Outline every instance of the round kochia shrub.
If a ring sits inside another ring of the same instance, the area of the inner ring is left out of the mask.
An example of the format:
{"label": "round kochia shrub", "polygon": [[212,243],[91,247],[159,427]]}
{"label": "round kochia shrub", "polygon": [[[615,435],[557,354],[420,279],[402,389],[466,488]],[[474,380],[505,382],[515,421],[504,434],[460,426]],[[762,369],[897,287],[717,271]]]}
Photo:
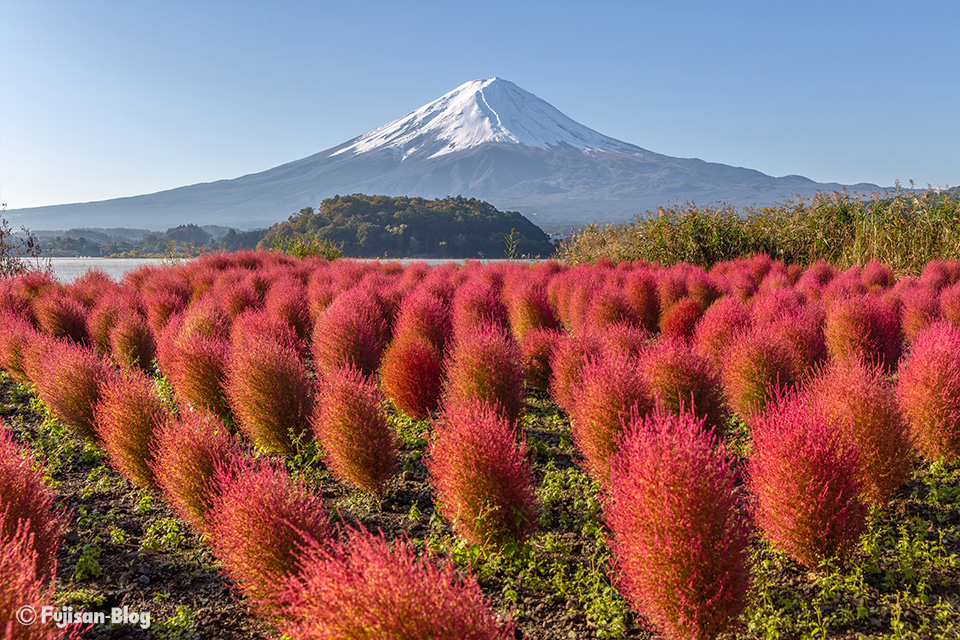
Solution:
{"label": "round kochia shrub", "polygon": [[232,413],[241,432],[263,450],[285,454],[294,453],[294,440],[309,432],[309,420],[313,407],[313,385],[306,368],[298,353],[293,347],[278,340],[265,339],[261,340],[246,339],[236,341],[232,344],[228,358],[225,389]]}
{"label": "round kochia shrub", "polygon": [[439,407],[444,377],[442,358],[439,349],[429,340],[416,333],[411,332],[397,335],[385,351],[380,371],[381,383],[385,394],[401,413],[416,420],[423,420]]}
{"label": "round kochia shrub", "polygon": [[525,334],[520,344],[521,357],[526,381],[529,387],[539,390],[548,390],[552,374],[550,363],[553,353],[563,336],[559,331],[551,329],[533,329]]}
{"label": "round kochia shrub", "polygon": [[95,407],[94,419],[96,430],[108,454],[111,465],[119,473],[137,485],[143,487],[153,486],[155,482],[150,464],[156,447],[155,441],[156,435],[165,422],[168,415],[149,378],[138,370],[115,375],[103,385],[100,402]]}
{"label": "round kochia shrub", "polygon": [[722,368],[726,346],[734,340],[734,336],[750,328],[751,322],[750,310],[740,299],[729,296],[719,300],[709,307],[702,315],[695,328],[693,338],[693,344],[697,353],[708,360],[718,371]]}
{"label": "round kochia shrub", "polygon": [[317,393],[320,399],[311,420],[315,437],[324,452],[324,461],[337,479],[355,488],[375,494],[381,493],[395,468],[397,455],[394,432],[383,408],[383,400],[373,381],[367,378],[357,369],[337,369],[327,374]]}
{"label": "round kochia shrub", "polygon": [[179,332],[179,322],[171,320],[165,329],[158,344],[157,358],[161,370],[166,376],[175,390],[180,406],[187,410],[191,407],[210,411],[227,424],[232,424],[233,419],[224,389],[229,353],[229,344],[227,339]]}
{"label": "round kochia shrub", "polygon": [[375,536],[363,531],[350,530],[331,549],[316,543],[304,554],[300,574],[284,581],[280,599],[278,629],[287,637],[303,640],[443,640],[509,640],[515,637],[513,623],[498,623],[491,606],[472,577],[460,574],[453,564],[418,552],[403,538],[388,545],[382,535]]}
{"label": "round kochia shrub", "polygon": [[533,475],[524,457],[525,443],[522,437],[518,443],[516,430],[493,406],[476,399],[468,399],[459,404],[447,405],[430,447],[427,464],[441,513],[452,522],[457,533],[470,543],[497,548],[511,542],[521,542],[537,527],[537,506]]}
{"label": "round kochia shrub", "polygon": [[743,416],[762,410],[771,395],[794,384],[798,378],[796,359],[791,349],[786,342],[775,335],[769,327],[756,327],[738,336],[728,345],[722,372],[722,380],[724,391],[731,409]]}
{"label": "round kochia shrub", "polygon": [[33,325],[23,316],[8,310],[0,310],[0,366],[18,383],[25,384],[30,381],[24,368],[26,352],[30,345],[38,339],[39,335]]}
{"label": "round kochia shrub", "polygon": [[496,406],[501,415],[512,422],[517,422],[523,409],[525,399],[524,374],[518,345],[502,330],[489,324],[483,324],[460,336],[455,344],[447,370],[448,377],[445,404],[456,405],[475,399]]}
{"label": "round kochia shrub", "polygon": [[708,639],[730,628],[746,605],[750,579],[749,550],[750,528],[738,512],[734,473],[718,440],[692,413],[668,414],[659,410],[644,418],[634,415],[627,426],[617,454],[612,458],[609,482],[604,485],[605,515],[611,532],[617,583],[624,598],[670,639]]}
{"label": "round kochia shrub", "polygon": [[360,369],[365,375],[372,375],[378,368],[381,356],[388,339],[389,327],[383,306],[373,293],[365,288],[356,288],[340,295],[320,314],[315,323],[312,335],[312,354],[317,371],[323,373],[350,366]]}
{"label": "round kochia shrub", "polygon": [[[43,482],[43,473],[41,469],[34,470],[32,456],[14,440],[12,432],[8,430],[0,418],[0,541],[11,541],[18,537],[18,531],[27,537],[26,543],[33,551],[32,579],[46,581],[51,578],[65,523],[64,517],[54,510],[53,494]],[[0,592],[4,591],[2,577],[0,574]]]}
{"label": "round kochia shrub", "polygon": [[86,327],[87,311],[82,304],[66,293],[56,290],[48,290],[33,303],[33,311],[40,329],[52,337],[64,338],[76,343],[85,343],[89,338]]}
{"label": "round kochia shrub", "polygon": [[579,383],[582,370],[586,363],[588,358],[600,354],[603,350],[603,342],[597,335],[588,333],[580,336],[575,336],[561,333],[550,357],[550,369],[551,373],[550,392],[560,407],[569,413],[572,409],[574,402],[574,395]]}
{"label": "round kochia shrub", "polygon": [[414,292],[405,298],[398,313],[394,333],[395,337],[406,336],[410,334],[415,334],[427,339],[436,346],[441,353],[445,351],[452,334],[451,316],[449,305],[440,298],[422,289]]}
{"label": "round kochia shrub", "polygon": [[123,309],[119,313],[109,333],[110,347],[110,353],[114,361],[123,367],[129,369],[137,367],[148,371],[152,368],[156,353],[156,343],[146,318],[139,311],[132,309]]}
{"label": "round kochia shrub", "polygon": [[91,350],[67,341],[54,341],[44,350],[46,357],[44,362],[38,364],[40,372],[34,382],[37,389],[37,394],[53,415],[65,424],[79,436],[91,442],[97,439],[94,417],[94,408],[100,397],[100,388],[113,373],[111,366]]}
{"label": "round kochia shrub", "polygon": [[827,347],[831,358],[835,360],[846,360],[858,358],[876,362],[889,371],[895,370],[902,351],[903,337],[899,309],[891,302],[876,295],[852,296],[838,300],[828,307],[824,332]]}
{"label": "round kochia shrub", "polygon": [[883,505],[894,491],[909,478],[912,468],[912,449],[908,429],[900,414],[893,388],[878,366],[858,360],[834,362],[810,382],[810,401],[845,441],[847,445],[859,449],[858,476],[862,491],[862,497],[867,504]]}
{"label": "round kochia shrub", "polygon": [[[12,536],[0,535],[0,633],[5,640],[41,640],[80,639],[80,627],[72,625],[59,629],[53,623],[25,625],[16,617],[21,607],[29,606],[38,614],[45,605],[54,608],[54,587],[52,570],[38,577],[37,569],[39,557],[34,538],[29,529],[23,526],[13,527]],[[7,521],[0,512],[0,529],[7,530]]]}
{"label": "round kochia shrub", "polygon": [[211,483],[216,469],[241,454],[240,449],[221,422],[211,414],[204,412],[187,412],[177,421],[170,421],[161,428],[157,434],[150,467],[166,502],[177,515],[199,533],[208,533],[208,513],[218,489]]}
{"label": "round kochia shrub", "polygon": [[706,428],[719,431],[724,426],[725,402],[719,377],[706,359],[695,353],[683,339],[662,337],[660,341],[652,344],[641,354],[639,364],[643,378],[655,402],[670,413],[679,414],[685,409],[690,410],[705,421]]}
{"label": "round kochia shrub", "polygon": [[573,394],[573,405],[571,409],[573,440],[579,451],[584,455],[586,468],[594,478],[602,482],[606,480],[609,472],[609,460],[616,451],[617,442],[623,431],[623,423],[634,411],[643,416],[653,408],[654,403],[639,367],[638,360],[622,353],[605,352],[597,356],[589,358],[581,371],[579,383]]}
{"label": "round kochia shrub", "polygon": [[960,457],[960,327],[943,322],[931,326],[918,334],[909,353],[901,364],[897,395],[917,448],[924,457],[930,460],[945,459],[949,461]]}
{"label": "round kochia shrub", "polygon": [[210,509],[210,538],[217,556],[223,564],[226,573],[237,582],[239,589],[266,611],[276,600],[280,583],[297,572],[302,548],[311,540],[326,541],[330,535],[330,526],[320,495],[312,493],[300,482],[292,479],[281,463],[263,460],[236,459],[232,464],[218,466],[214,481],[218,488]]}
{"label": "round kochia shrub", "polygon": [[756,501],[756,520],[765,538],[778,548],[805,566],[815,568],[821,560],[844,554],[852,548],[865,528],[866,508],[860,497],[862,489],[858,479],[859,452],[812,404],[805,393],[794,391],[779,395],[768,404],[764,413],[754,418],[752,426],[753,444],[748,466],[749,488]]}

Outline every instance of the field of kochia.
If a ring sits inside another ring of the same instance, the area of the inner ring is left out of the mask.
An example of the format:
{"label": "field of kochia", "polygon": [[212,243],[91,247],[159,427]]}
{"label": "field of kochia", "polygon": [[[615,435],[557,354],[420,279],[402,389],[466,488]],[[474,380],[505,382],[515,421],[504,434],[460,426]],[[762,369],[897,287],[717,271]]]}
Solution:
{"label": "field of kochia", "polygon": [[[271,252],[242,252],[132,270],[119,283],[94,270],[66,285],[39,271],[0,280],[0,629],[9,638],[470,638],[960,638],[960,261],[930,261],[917,276],[899,276],[879,261],[842,271],[824,262],[790,266],[761,255],[700,267],[629,262],[571,266],[555,262],[441,265],[299,259]],[[120,605],[155,611],[153,627],[23,625],[15,615],[22,605],[101,610]],[[229,608],[243,621],[218,629],[205,619],[212,608]]]}

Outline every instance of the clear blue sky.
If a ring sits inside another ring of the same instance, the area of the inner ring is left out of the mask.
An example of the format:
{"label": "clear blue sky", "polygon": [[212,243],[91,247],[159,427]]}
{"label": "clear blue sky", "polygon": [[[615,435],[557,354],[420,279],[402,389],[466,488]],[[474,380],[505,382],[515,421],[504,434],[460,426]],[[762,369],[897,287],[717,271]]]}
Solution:
{"label": "clear blue sky", "polygon": [[686,2],[426,1],[248,2],[233,0],[0,0],[0,198],[12,208],[133,195],[256,172],[326,149],[405,114],[470,79],[498,76],[511,80],[590,128],[659,153],[749,167],[774,175],[801,174],[818,181],[933,184],[960,185],[960,1]]}

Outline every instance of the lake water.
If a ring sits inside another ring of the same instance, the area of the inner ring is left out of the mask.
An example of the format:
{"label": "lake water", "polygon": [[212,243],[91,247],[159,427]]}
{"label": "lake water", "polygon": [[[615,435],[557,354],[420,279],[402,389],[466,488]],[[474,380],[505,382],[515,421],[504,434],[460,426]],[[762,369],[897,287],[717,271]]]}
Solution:
{"label": "lake water", "polygon": [[[88,257],[71,258],[63,257],[55,257],[50,259],[54,275],[63,283],[70,282],[90,269],[95,268],[100,269],[109,275],[113,280],[119,280],[128,272],[144,264],[161,264],[164,259],[160,258],[110,258]],[[400,263],[405,265],[418,262],[423,262],[430,266],[435,266],[451,262],[462,264],[466,259],[398,259]],[[486,259],[473,261],[486,263],[504,262],[500,259]],[[539,262],[542,260],[520,260],[524,262]],[[397,259],[389,260],[385,259],[381,262],[389,262]]]}
{"label": "lake water", "polygon": [[163,259],[157,258],[109,258],[87,257],[75,258],[55,257],[50,259],[53,273],[60,281],[66,283],[85,273],[90,269],[96,268],[102,270],[114,280],[119,280],[128,272],[144,264],[160,264]]}

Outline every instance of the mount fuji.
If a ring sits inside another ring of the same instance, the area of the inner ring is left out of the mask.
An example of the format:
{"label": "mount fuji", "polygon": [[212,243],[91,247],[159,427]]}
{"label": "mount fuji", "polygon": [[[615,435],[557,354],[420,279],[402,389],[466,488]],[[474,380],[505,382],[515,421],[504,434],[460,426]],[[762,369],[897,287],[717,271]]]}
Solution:
{"label": "mount fuji", "polygon": [[[659,154],[601,134],[569,118],[547,102],[502,78],[470,81],[405,116],[325,151],[255,174],[132,197],[7,211],[12,223],[36,229],[142,226],[159,229],[185,223],[226,225],[241,228],[266,227],[336,194],[358,193],[434,197],[460,195],[487,200],[502,210],[518,210],[547,231],[592,222],[618,221],[661,205],[692,200],[703,203],[722,201],[733,205],[770,204],[792,196],[844,189],[844,184],[814,182],[801,176],[772,177],[755,170]],[[871,184],[846,185],[849,191],[869,192],[880,188]]]}

